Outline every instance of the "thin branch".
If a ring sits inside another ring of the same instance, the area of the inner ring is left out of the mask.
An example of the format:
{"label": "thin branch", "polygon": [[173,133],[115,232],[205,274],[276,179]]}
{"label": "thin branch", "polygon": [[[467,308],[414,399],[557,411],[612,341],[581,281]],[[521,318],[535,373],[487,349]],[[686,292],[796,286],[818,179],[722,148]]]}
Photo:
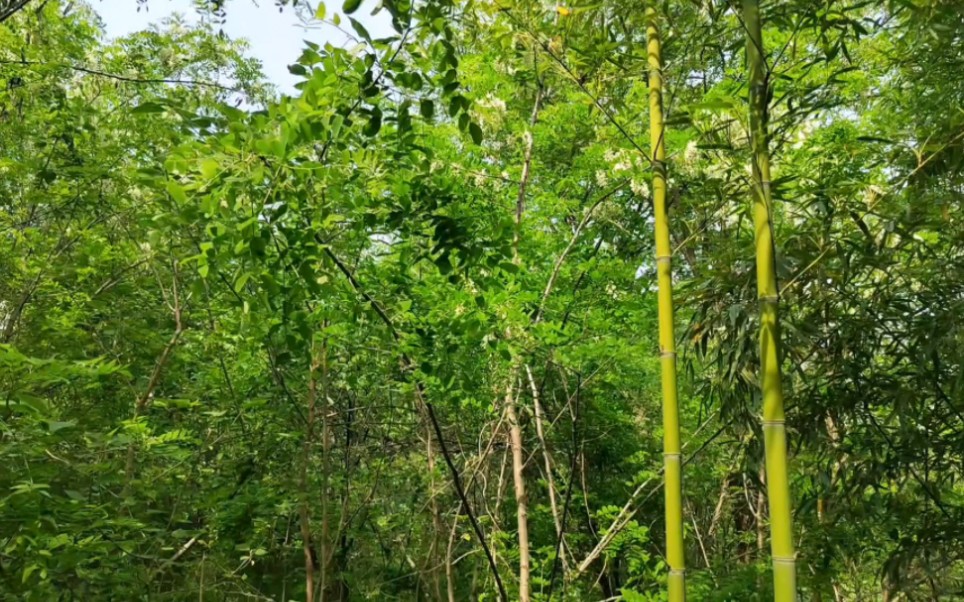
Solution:
{"label": "thin branch", "polygon": [[509,9],[503,9],[504,13],[526,33],[531,37],[550,58],[558,64],[569,77],[605,116],[609,121],[647,162],[653,161],[649,155],[635,140],[615,117],[585,85],[581,78],[577,76],[565,62],[552,51],[548,43],[540,38],[514,15]]}
{"label": "thin branch", "polygon": [[[575,570],[576,577],[585,572],[630,520],[632,515],[632,505],[647,486],[651,483],[653,479],[649,479],[637,487],[612,523],[603,537],[594,548],[578,566]],[[724,424],[695,451],[687,457],[683,464],[684,468],[728,427],[732,419],[728,423]],[[660,480],[641,501],[646,500],[658,491],[663,484]],[[694,437],[717,416],[714,415],[707,419],[694,433]],[[660,476],[664,469],[660,468]]]}
{"label": "thin branch", "polygon": [[0,15],[0,24],[6,21],[17,13],[27,5],[31,0],[21,0],[14,5],[9,7],[4,11]]}
{"label": "thin branch", "polygon": [[[450,471],[454,487],[487,559],[500,593],[500,597],[503,602],[508,602],[509,598],[501,578],[493,555],[486,541],[484,534],[472,509],[462,484],[459,472],[446,445],[436,413],[433,405],[425,399],[422,384],[416,380],[415,387],[416,396],[426,409],[442,453],[443,458]],[[347,267],[326,245],[324,249],[326,254],[346,277],[354,290],[366,300],[387,328],[396,342],[401,338],[391,319],[375,300],[361,285],[355,276]],[[410,359],[403,352],[402,356],[403,368],[407,370],[413,365]],[[315,238],[321,243],[320,237],[316,234]]]}
{"label": "thin branch", "polygon": [[[218,83],[193,80],[158,78],[145,78],[126,76],[102,71],[82,66],[63,63],[21,60],[0,60],[0,64],[29,66],[56,67],[130,83],[145,84],[171,84],[215,88],[226,92],[242,93],[243,89],[223,85]],[[1,22],[4,17],[0,17]]]}
{"label": "thin branch", "polygon": [[594,212],[603,202],[611,197],[626,186],[629,181],[628,179],[623,181],[597,199],[585,212],[582,219],[574,231],[569,243],[557,259],[554,265],[553,270],[543,292],[539,307],[532,323],[537,323],[541,320],[545,307],[546,302],[553,288],[562,266],[571,251],[575,245],[582,231],[589,222]]}

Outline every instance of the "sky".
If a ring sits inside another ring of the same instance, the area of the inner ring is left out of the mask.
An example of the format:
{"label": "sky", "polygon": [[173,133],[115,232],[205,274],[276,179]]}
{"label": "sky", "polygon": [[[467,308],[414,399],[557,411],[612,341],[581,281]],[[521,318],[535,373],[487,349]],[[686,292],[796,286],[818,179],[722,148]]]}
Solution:
{"label": "sky", "polygon": [[[261,60],[266,78],[284,93],[294,94],[294,85],[299,79],[288,72],[287,66],[295,62],[299,56],[306,40],[321,44],[328,42],[340,46],[345,44],[346,36],[328,25],[314,25],[309,29],[302,24],[292,8],[287,7],[280,13],[272,0],[228,0],[227,5],[227,20],[223,29],[230,38],[246,38],[250,44],[249,54]],[[109,37],[116,37],[142,30],[175,13],[180,13],[193,22],[199,18],[190,0],[149,0],[143,5],[135,0],[92,0],[91,4],[101,17]],[[353,16],[361,22],[375,38],[390,35],[391,28],[384,13],[373,17],[369,14],[376,3],[369,0]],[[328,18],[339,4],[340,0],[328,0]],[[311,6],[318,6],[313,0]]]}

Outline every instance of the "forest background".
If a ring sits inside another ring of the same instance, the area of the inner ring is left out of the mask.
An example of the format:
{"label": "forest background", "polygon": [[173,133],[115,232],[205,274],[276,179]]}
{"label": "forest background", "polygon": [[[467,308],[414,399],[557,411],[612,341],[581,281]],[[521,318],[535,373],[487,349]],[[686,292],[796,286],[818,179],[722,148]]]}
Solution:
{"label": "forest background", "polygon": [[[807,600],[951,600],[963,597],[964,330],[964,5],[954,0],[582,1],[560,4],[527,0],[309,3],[279,7],[340,36],[336,45],[307,37],[298,60],[285,66],[298,83],[282,95],[243,42],[226,36],[235,6],[204,6],[201,20],[173,20],[114,39],[105,36],[97,3],[7,0],[0,9],[0,598],[15,600],[667,600],[669,565],[685,567],[689,600],[780,600],[771,578],[771,494],[761,389],[760,318],[779,297],[782,384],[797,593]],[[667,343],[659,337],[657,230],[665,208],[672,257],[682,488],[664,498],[663,412]],[[757,298],[761,189],[766,188],[775,294]],[[681,559],[666,558],[674,528],[683,534]],[[385,31],[365,28],[376,8]],[[759,174],[761,143],[773,173]],[[657,32],[663,45],[656,68],[651,61]],[[753,36],[753,9],[759,10],[762,37]]]}

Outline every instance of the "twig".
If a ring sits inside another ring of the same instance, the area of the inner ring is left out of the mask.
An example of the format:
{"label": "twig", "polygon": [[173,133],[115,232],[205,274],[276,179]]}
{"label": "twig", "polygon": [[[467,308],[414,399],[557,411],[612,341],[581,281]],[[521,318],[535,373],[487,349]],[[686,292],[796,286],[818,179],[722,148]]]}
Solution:
{"label": "twig", "polygon": [[[215,88],[226,92],[242,93],[242,89],[223,85],[218,83],[192,80],[159,78],[143,78],[126,76],[102,71],[82,66],[63,63],[21,60],[0,60],[0,64],[30,66],[28,67],[43,66],[56,67],[130,83],[145,84],[173,84]],[[0,16],[0,23],[4,18]]]}
{"label": "twig", "polygon": [[173,564],[175,562],[189,550],[198,540],[198,536],[196,535],[189,540],[168,560],[166,562],[167,565]]}
{"label": "twig", "polygon": [[626,186],[629,181],[627,178],[597,199],[585,212],[580,222],[574,231],[567,246],[556,260],[550,277],[543,292],[539,307],[533,321],[534,323],[538,323],[541,319],[545,309],[546,302],[554,286],[555,282],[568,255],[571,251],[576,243],[582,231],[588,223],[594,212],[603,202],[611,197]]}
{"label": "twig", "polygon": [[[630,520],[632,505],[644,489],[651,483],[653,479],[649,479],[637,487],[612,523],[604,536],[594,548],[577,567],[575,572],[577,576],[583,573],[598,557]],[[718,437],[729,424],[729,422],[721,427],[696,450],[686,458],[683,464],[684,468],[690,462],[714,440]],[[654,488],[643,498],[643,502],[653,495],[663,485],[659,481]],[[717,416],[714,415],[707,419],[693,434],[695,436]],[[663,472],[661,467],[659,475]]]}

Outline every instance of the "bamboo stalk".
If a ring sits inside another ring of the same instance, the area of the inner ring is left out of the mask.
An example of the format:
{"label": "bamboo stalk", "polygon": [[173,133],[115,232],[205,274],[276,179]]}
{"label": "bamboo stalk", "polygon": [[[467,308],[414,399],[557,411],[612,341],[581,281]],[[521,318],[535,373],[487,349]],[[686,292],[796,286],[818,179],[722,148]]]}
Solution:
{"label": "bamboo stalk", "polygon": [[663,405],[666,553],[668,568],[668,602],[683,602],[685,598],[685,568],[682,507],[682,478],[676,358],[672,290],[672,250],[667,214],[664,127],[662,107],[662,77],[661,48],[656,9],[651,6],[646,8],[649,76],[650,127],[651,133],[658,297],[659,340]]}
{"label": "bamboo stalk", "polygon": [[767,78],[763,52],[759,0],[743,0],[743,15],[747,39],[747,57],[749,74],[751,147],[752,151],[752,191],[756,246],[757,284],[761,315],[760,336],[761,381],[767,494],[768,498],[774,585],[775,602],[794,602],[796,598],[796,576],[788,477],[786,434],[779,349],[778,298],[775,270],[775,245],[773,239],[772,201],[770,187],[770,169],[767,130]]}

